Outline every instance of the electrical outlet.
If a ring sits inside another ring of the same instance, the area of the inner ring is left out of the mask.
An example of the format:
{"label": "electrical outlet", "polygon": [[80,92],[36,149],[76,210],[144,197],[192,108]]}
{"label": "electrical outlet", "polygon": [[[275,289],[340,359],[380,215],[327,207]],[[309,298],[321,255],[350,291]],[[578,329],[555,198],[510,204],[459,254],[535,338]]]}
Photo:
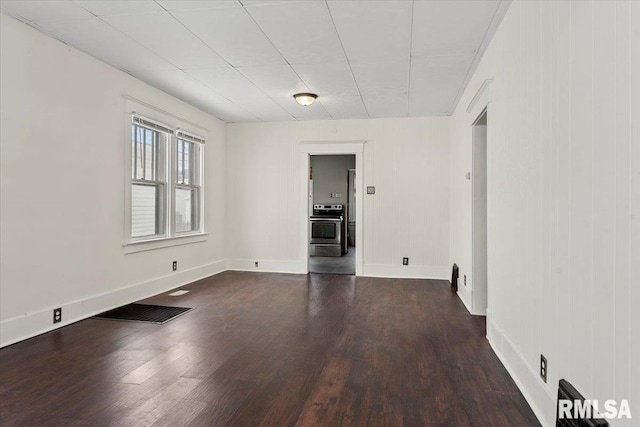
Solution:
{"label": "electrical outlet", "polygon": [[541,353],[540,358],[540,376],[545,383],[547,382],[547,359]]}
{"label": "electrical outlet", "polygon": [[464,285],[465,287],[467,284],[467,280],[466,273],[463,277]]}
{"label": "electrical outlet", "polygon": [[407,266],[408,264],[409,266],[409,259],[408,257],[404,257],[403,260],[403,265]]}
{"label": "electrical outlet", "polygon": [[259,262],[257,261],[256,260],[254,264],[256,268],[257,267],[259,266]]}
{"label": "electrical outlet", "polygon": [[60,308],[55,308],[53,311],[53,323],[60,323],[62,320],[62,309]]}
{"label": "electrical outlet", "polygon": [[177,261],[173,261],[172,265],[172,269],[173,271],[177,271]]}

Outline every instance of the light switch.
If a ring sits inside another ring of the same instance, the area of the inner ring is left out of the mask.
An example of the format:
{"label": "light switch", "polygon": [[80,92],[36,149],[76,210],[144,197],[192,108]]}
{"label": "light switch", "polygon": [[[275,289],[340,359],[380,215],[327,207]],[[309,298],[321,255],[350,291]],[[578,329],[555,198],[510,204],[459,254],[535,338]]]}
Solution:
{"label": "light switch", "polygon": [[465,177],[467,180],[471,180],[471,173],[469,172],[467,172],[465,176]]}

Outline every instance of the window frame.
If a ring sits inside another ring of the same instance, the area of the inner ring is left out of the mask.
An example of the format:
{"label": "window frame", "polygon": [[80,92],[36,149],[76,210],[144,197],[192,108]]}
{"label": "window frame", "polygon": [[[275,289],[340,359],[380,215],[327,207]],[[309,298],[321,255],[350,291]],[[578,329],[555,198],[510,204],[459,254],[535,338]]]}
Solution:
{"label": "window frame", "polygon": [[[206,140],[197,134],[206,134],[205,130],[193,124],[139,102],[135,102],[125,97],[127,105],[125,119],[126,138],[125,166],[124,237],[122,245],[125,254],[173,246],[205,241],[208,234],[205,228],[205,178],[204,174],[205,146]],[[177,184],[177,160],[178,134],[182,134],[194,139],[198,144],[198,158],[193,162],[198,171],[199,182],[194,187],[198,189],[197,200],[197,228],[177,233],[175,220],[176,214],[176,191],[183,186]],[[134,116],[143,119],[146,123],[158,125],[158,129],[152,129],[166,134],[166,140],[164,144],[164,182],[134,179]],[[162,185],[163,198],[163,218],[158,220],[163,222],[163,230],[158,234],[148,236],[132,237],[132,190],[134,185]],[[184,127],[190,130],[185,132]]]}

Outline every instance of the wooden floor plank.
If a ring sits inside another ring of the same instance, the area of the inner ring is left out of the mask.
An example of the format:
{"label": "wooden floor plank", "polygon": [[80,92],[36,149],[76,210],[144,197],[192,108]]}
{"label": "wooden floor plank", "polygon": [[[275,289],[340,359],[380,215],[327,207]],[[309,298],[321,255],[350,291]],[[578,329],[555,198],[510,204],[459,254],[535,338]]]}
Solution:
{"label": "wooden floor plank", "polygon": [[162,294],[141,303],[194,307],[189,313],[163,325],[88,319],[0,350],[0,421],[3,426],[39,425],[272,426],[401,426],[536,426],[540,424],[486,340],[484,318],[470,315],[445,281],[406,279],[383,279],[333,275],[297,275],[241,272],[226,272],[179,288],[191,291],[177,298]]}

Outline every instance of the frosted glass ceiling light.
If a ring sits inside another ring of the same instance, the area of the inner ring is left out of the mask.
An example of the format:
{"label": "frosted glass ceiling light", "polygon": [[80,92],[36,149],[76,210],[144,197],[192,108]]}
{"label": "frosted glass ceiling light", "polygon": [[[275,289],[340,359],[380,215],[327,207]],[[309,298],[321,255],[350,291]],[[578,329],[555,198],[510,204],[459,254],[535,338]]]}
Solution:
{"label": "frosted glass ceiling light", "polygon": [[298,93],[293,95],[293,96],[297,103],[301,105],[302,106],[308,106],[314,103],[317,97],[319,97],[315,94],[311,93]]}

